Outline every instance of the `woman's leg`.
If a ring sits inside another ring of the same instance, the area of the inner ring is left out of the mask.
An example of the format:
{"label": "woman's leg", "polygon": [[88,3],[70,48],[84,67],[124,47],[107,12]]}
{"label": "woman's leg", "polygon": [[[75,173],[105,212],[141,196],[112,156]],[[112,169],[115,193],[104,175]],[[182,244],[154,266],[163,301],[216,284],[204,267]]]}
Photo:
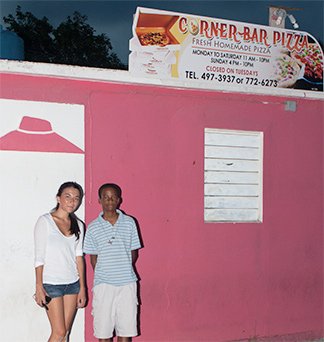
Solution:
{"label": "woman's leg", "polygon": [[77,299],[78,295],[76,294],[72,294],[74,295],[66,295],[63,297],[64,309],[64,315],[65,321],[66,333],[67,337],[70,332],[76,313],[77,309]]}
{"label": "woman's leg", "polygon": [[64,314],[64,310],[63,297],[56,297],[58,298],[53,298],[49,304],[48,305],[48,309],[50,309],[46,311],[50,322],[51,328],[51,334],[49,338],[48,342],[63,342],[66,335],[66,330]]}

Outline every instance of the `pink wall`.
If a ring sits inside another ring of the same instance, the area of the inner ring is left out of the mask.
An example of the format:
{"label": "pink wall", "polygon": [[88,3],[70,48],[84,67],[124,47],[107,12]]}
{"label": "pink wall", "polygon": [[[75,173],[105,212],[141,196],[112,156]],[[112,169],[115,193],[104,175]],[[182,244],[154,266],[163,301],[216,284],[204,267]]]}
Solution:
{"label": "pink wall", "polygon": [[[296,342],[299,336],[323,337],[323,141],[323,101],[296,98],[297,112],[284,111],[284,97],[238,94],[141,86],[11,75],[2,75],[1,97],[7,98],[84,104],[86,108],[86,221],[90,221],[98,214],[97,189],[103,182],[112,181],[122,185],[124,197],[123,209],[138,219],[144,243],[137,266],[141,277],[141,335],[137,341],[226,341],[257,337],[279,336],[294,334]],[[260,131],[264,131],[264,219],[262,224],[205,224],[203,218],[203,171],[204,131],[205,127]],[[91,314],[89,305],[87,311],[86,340],[93,342]],[[89,286],[92,275],[89,269]]]}

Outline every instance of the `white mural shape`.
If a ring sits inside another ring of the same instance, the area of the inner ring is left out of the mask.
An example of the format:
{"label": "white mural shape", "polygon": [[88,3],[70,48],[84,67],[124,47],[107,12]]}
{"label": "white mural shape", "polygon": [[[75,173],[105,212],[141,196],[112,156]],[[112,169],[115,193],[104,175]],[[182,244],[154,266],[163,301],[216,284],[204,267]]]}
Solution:
{"label": "white mural shape", "polygon": [[[55,207],[56,203],[56,194],[59,187],[64,181],[76,181],[84,187],[84,107],[80,105],[5,99],[0,99],[0,170],[0,229],[2,245],[0,252],[0,273],[2,278],[0,296],[0,322],[1,340],[5,341],[36,342],[43,342],[48,339],[50,332],[50,326],[44,309],[37,306],[32,297],[35,291],[34,252],[33,232],[36,221],[39,216]],[[80,309],[77,314],[71,336],[72,341],[84,341],[84,309]],[[77,213],[80,218],[84,220],[84,207],[82,204]]]}

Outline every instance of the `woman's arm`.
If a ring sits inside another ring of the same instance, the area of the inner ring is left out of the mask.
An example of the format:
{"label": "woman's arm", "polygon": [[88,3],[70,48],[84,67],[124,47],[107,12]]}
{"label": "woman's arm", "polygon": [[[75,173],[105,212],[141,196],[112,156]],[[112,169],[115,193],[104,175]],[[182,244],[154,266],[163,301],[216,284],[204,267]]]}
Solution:
{"label": "woman's arm", "polygon": [[36,284],[35,295],[35,299],[38,305],[42,306],[46,302],[45,297],[47,294],[43,286],[43,272],[45,260],[46,249],[48,232],[48,228],[44,217],[42,215],[38,220],[35,226],[34,231],[34,237],[35,259],[34,261],[35,265]]}
{"label": "woman's arm", "polygon": [[45,297],[47,294],[43,286],[43,266],[39,266],[35,268],[36,277],[36,281],[35,300],[39,306],[43,306],[43,305],[46,301]]}
{"label": "woman's arm", "polygon": [[87,292],[85,281],[85,272],[84,257],[82,256],[77,256],[76,258],[77,268],[79,276],[80,286],[80,291],[78,295],[77,304],[78,308],[82,308],[85,306],[86,302],[86,290]]}

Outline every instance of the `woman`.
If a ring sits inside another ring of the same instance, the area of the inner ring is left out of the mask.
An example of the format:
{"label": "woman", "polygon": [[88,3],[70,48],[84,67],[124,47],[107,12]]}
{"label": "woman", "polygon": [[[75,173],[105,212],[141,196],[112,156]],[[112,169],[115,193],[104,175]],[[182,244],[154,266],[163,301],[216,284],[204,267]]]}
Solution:
{"label": "woman", "polygon": [[36,224],[34,233],[35,245],[35,256],[36,288],[35,299],[38,305],[45,307],[51,326],[51,333],[48,342],[66,341],[70,331],[77,309],[85,306],[86,300],[86,291],[84,269],[84,263],[82,247],[84,234],[84,227],[82,222],[78,219],[74,213],[80,205],[83,195],[83,190],[81,186],[74,182],[66,182],[60,186],[56,197],[57,201],[57,206],[52,212],[42,215],[38,220]]}

